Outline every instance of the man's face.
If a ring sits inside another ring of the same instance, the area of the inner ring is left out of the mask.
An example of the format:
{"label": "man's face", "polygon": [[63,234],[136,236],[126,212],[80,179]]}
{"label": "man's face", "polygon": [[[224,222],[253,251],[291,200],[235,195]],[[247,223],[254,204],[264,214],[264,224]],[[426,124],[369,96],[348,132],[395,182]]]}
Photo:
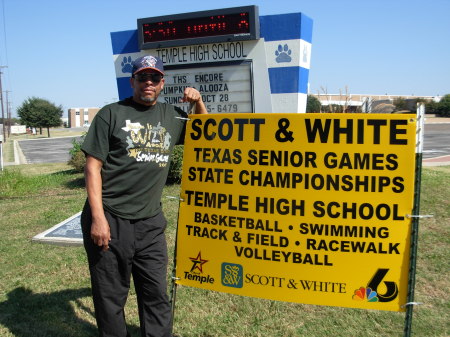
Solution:
{"label": "man's face", "polygon": [[134,78],[130,79],[131,86],[133,89],[133,97],[135,101],[141,104],[146,105],[152,105],[156,104],[157,99],[164,85],[164,79],[160,73],[156,71],[150,69],[146,69],[134,75]]}

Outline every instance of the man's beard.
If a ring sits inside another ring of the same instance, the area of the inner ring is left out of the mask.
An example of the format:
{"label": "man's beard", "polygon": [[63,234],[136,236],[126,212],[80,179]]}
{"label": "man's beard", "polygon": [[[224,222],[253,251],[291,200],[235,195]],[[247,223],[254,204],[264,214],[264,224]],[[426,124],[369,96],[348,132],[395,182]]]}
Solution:
{"label": "man's beard", "polygon": [[156,99],[156,98],[141,96],[141,100],[148,103],[152,103],[157,100]]}

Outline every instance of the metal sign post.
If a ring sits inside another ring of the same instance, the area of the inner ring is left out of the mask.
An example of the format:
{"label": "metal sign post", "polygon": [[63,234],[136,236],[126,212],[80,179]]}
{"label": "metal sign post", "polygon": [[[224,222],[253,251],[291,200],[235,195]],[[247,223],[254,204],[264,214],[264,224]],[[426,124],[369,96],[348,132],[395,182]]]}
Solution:
{"label": "metal sign post", "polygon": [[414,302],[415,281],[418,243],[419,220],[422,216],[419,214],[420,210],[420,195],[421,185],[422,163],[423,143],[424,139],[423,135],[424,131],[425,108],[423,103],[418,103],[417,108],[417,122],[416,145],[416,155],[415,178],[414,203],[412,218],[411,243],[410,252],[410,258],[409,273],[407,303],[405,304],[406,308],[404,331],[404,336],[407,337],[411,336],[412,328],[412,319],[414,306],[421,303]]}

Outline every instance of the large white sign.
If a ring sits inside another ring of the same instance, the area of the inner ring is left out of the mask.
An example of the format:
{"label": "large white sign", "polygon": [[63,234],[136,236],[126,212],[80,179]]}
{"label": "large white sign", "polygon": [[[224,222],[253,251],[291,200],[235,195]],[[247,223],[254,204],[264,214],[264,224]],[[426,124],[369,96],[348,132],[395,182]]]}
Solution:
{"label": "large white sign", "polygon": [[186,87],[194,87],[202,93],[202,98],[209,113],[253,113],[252,101],[251,74],[251,63],[244,63],[237,65],[214,67],[207,67],[184,69],[171,70],[167,69],[165,72],[165,84],[160,100],[166,103],[173,104],[180,106],[187,111],[188,107],[188,103],[182,103],[183,93]]}
{"label": "large white sign", "polygon": [[26,126],[24,125],[12,125],[11,128],[11,133],[14,134],[22,134],[26,133]]}

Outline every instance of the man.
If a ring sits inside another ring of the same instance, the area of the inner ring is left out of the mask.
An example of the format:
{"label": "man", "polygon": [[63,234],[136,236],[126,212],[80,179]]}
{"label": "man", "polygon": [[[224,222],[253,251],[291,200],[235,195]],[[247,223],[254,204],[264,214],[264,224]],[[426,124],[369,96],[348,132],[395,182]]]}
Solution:
{"label": "man", "polygon": [[[162,60],[152,56],[144,56],[134,61],[130,83],[133,90],[133,97],[105,106],[97,114],[81,147],[86,155],[85,178],[88,197],[81,218],[85,248],[88,258],[96,318],[100,336],[129,337],[125,323],[124,306],[127,299],[132,273],[136,291],[142,336],[171,336],[171,311],[167,295],[166,273],[167,269],[167,250],[165,236],[166,221],[161,208],[161,195],[168,173],[170,155],[174,145],[183,142],[187,115],[179,108],[156,101],[164,85],[164,72]],[[194,104],[196,113],[203,114],[207,112],[199,92],[193,88],[187,88],[184,93],[183,101]]]}

